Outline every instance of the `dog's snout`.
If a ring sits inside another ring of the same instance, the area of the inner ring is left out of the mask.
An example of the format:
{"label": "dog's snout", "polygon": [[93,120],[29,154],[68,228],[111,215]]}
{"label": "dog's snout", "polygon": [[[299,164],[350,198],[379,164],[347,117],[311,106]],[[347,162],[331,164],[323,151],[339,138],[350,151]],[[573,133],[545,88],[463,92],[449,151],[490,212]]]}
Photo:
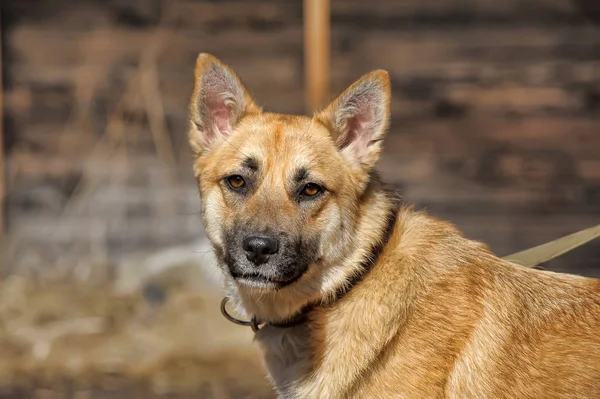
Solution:
{"label": "dog's snout", "polygon": [[243,246],[247,259],[258,265],[262,264],[268,261],[270,255],[277,253],[279,245],[278,241],[269,237],[251,236],[244,239]]}

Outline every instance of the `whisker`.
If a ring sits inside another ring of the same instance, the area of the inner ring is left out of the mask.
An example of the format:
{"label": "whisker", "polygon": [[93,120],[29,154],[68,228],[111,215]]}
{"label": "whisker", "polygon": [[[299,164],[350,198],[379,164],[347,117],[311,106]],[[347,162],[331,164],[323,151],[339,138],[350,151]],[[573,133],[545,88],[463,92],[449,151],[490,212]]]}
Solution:
{"label": "whisker", "polygon": [[231,142],[227,137],[224,137],[225,141],[235,149],[246,158],[248,158],[250,157],[239,148],[232,143]]}

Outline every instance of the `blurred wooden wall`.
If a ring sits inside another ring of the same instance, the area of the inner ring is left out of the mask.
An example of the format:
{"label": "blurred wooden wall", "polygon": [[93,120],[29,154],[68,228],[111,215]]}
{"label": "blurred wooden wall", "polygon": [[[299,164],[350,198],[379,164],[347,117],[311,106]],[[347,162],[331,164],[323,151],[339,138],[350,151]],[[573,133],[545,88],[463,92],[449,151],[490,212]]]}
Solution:
{"label": "blurred wooden wall", "polygon": [[[442,0],[438,1],[332,0],[331,5],[331,87],[333,95],[364,73],[376,68],[389,69],[393,85],[393,121],[381,166],[384,175],[401,189],[406,199],[458,224],[470,237],[486,241],[500,254],[518,250],[600,222],[600,17],[597,2],[581,0]],[[90,148],[80,137],[97,137],[103,133],[108,114],[116,105],[139,65],[139,52],[155,39],[159,26],[166,44],[160,51],[157,67],[166,126],[180,159],[181,187],[193,188],[185,144],[186,117],[194,61],[199,51],[211,52],[236,69],[261,105],[280,112],[304,112],[302,1],[253,0],[194,1],[190,0],[78,1],[57,0],[52,2],[24,0],[10,3],[5,13],[6,135],[9,175],[26,162],[41,164],[20,170],[9,186],[9,228],[18,229],[22,214],[52,212],[34,189],[42,185],[51,187],[67,199]],[[600,274],[600,244],[591,244],[550,265],[558,270],[572,265],[578,272]],[[153,152],[146,135],[129,146],[133,158]],[[126,111],[134,123],[148,124],[134,100]],[[153,215],[133,210],[128,217],[142,228]],[[73,108],[83,112],[81,124],[72,129]],[[163,192],[169,187],[149,186],[151,190]],[[173,235],[175,241],[189,238]]]}

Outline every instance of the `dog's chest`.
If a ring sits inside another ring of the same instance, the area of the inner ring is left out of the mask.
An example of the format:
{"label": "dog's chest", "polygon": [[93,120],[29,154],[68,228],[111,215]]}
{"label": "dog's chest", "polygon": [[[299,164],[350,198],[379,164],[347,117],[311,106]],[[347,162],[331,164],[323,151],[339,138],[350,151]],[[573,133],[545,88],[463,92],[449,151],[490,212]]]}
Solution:
{"label": "dog's chest", "polygon": [[256,333],[255,340],[260,345],[264,355],[264,361],[272,381],[282,396],[286,396],[285,389],[290,389],[303,378],[302,377],[309,367],[310,357],[309,334],[307,326],[303,325],[287,328],[279,328],[271,326],[266,326]]}

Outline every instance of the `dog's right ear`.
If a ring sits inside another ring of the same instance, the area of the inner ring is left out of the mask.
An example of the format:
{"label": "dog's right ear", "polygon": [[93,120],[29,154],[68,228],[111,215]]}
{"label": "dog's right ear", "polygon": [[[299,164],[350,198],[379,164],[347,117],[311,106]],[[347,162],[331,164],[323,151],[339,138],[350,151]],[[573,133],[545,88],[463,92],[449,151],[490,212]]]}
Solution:
{"label": "dog's right ear", "polygon": [[236,125],[243,116],[249,113],[256,113],[260,111],[234,71],[210,54],[202,53],[198,56],[195,71],[195,83],[190,105],[190,126],[189,140],[191,147],[196,154],[201,154],[216,147],[234,132]]}

